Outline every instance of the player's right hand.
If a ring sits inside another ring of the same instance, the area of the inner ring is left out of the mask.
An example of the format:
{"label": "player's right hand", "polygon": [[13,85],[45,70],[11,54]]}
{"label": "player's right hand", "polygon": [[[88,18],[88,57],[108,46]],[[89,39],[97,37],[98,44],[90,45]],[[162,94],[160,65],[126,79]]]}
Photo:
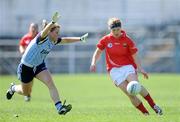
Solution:
{"label": "player's right hand", "polygon": [[84,34],[84,35],[80,37],[80,41],[84,42],[85,43],[87,39],[88,35],[88,33]]}
{"label": "player's right hand", "polygon": [[91,65],[90,68],[91,73],[92,72],[96,72],[96,65]]}
{"label": "player's right hand", "polygon": [[60,16],[58,12],[55,12],[52,18],[52,22],[55,23],[58,21]]}

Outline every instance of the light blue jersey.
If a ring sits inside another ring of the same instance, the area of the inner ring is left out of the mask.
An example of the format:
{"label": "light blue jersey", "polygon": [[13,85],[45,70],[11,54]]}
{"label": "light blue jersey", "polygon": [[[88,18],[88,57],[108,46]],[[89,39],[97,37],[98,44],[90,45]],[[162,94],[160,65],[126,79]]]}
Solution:
{"label": "light blue jersey", "polygon": [[22,63],[26,65],[26,66],[33,67],[37,66],[44,62],[45,59],[47,55],[52,49],[55,44],[50,40],[48,36],[44,39],[43,40],[41,43],[40,38],[40,34],[39,34],[31,41],[22,57],[21,62]]}

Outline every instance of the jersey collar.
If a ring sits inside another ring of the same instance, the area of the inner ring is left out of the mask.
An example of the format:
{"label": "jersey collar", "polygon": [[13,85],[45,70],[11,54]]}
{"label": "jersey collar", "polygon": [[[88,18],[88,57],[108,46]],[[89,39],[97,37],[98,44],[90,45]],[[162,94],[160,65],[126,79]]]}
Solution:
{"label": "jersey collar", "polygon": [[[126,32],[123,30],[121,30],[121,34],[123,34],[118,38],[126,37]],[[111,36],[113,37],[113,34],[111,32],[110,35]]]}

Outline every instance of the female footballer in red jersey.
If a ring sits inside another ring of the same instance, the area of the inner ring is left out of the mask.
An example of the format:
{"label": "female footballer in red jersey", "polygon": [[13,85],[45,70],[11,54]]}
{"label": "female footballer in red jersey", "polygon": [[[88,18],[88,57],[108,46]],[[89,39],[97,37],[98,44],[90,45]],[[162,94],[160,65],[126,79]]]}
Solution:
{"label": "female footballer in red jersey", "polygon": [[19,50],[22,55],[25,51],[25,50],[31,41],[32,40],[33,40],[38,33],[38,25],[34,23],[31,23],[29,27],[29,32],[21,38],[19,45]]}
{"label": "female footballer in red jersey", "polygon": [[[105,50],[106,60],[106,66],[111,78],[116,86],[120,88],[129,98],[132,104],[145,115],[149,115],[148,111],[144,106],[141,100],[136,96],[131,95],[127,92],[126,88],[128,83],[132,81],[138,81],[138,76],[136,70],[143,74],[146,79],[148,79],[148,75],[145,71],[141,66],[140,62],[137,55],[138,55],[138,50],[134,43],[126,34],[126,32],[121,29],[121,21],[117,18],[110,18],[108,22],[109,30],[110,28],[111,33],[105,36],[101,39],[100,40],[95,51],[93,55],[91,64],[90,69],[90,71],[95,72],[96,70],[96,63],[100,56],[104,49]],[[141,90],[140,94],[149,104],[152,108],[158,115],[162,115],[162,109],[158,106],[157,106],[147,90],[142,86],[142,90]]]}

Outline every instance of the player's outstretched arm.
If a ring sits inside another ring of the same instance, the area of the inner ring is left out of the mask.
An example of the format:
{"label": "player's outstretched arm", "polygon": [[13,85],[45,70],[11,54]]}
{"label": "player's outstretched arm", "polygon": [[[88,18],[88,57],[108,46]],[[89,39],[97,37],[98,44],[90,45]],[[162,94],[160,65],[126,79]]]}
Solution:
{"label": "player's outstretched arm", "polygon": [[100,57],[102,53],[102,51],[98,48],[97,47],[93,55],[91,63],[90,70],[91,72],[95,72],[96,70],[96,64]]}
{"label": "player's outstretched arm", "polygon": [[62,38],[61,43],[71,43],[80,41],[85,42],[86,42],[88,35],[88,33],[85,34],[80,37],[62,37],[61,40]]}
{"label": "player's outstretched arm", "polygon": [[52,18],[51,22],[48,23],[46,27],[42,30],[41,34],[41,38],[45,38],[48,34],[50,32],[51,28],[53,28],[55,23],[58,21],[59,17],[60,17],[58,12],[55,12]]}

